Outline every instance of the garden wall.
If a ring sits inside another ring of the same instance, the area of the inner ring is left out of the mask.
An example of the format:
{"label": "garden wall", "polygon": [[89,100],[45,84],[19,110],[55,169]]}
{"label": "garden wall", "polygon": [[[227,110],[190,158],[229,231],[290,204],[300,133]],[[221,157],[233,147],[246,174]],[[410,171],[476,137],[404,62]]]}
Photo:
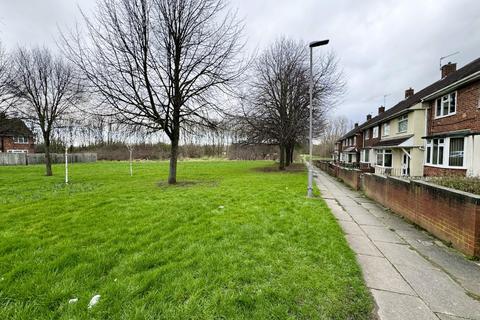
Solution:
{"label": "garden wall", "polygon": [[362,171],[357,169],[353,169],[341,167],[327,161],[315,161],[314,164],[322,170],[333,176],[338,178],[355,190],[359,190],[361,186],[361,179]]}
{"label": "garden wall", "polygon": [[362,189],[366,195],[410,221],[420,226],[444,241],[450,242],[452,246],[468,255],[475,256],[480,256],[480,196],[447,188],[421,181],[399,179],[394,177],[388,177],[371,174],[364,174],[362,178]]}
{"label": "garden wall", "polygon": [[[0,165],[4,166],[9,165],[24,165],[43,164],[45,161],[45,154],[41,153],[30,154],[20,153],[0,153]],[[70,163],[97,162],[97,153],[73,153],[68,155],[68,159]],[[52,163],[64,163],[65,159],[65,154],[58,154],[52,153]]]}
{"label": "garden wall", "polygon": [[317,161],[314,165],[333,176],[339,178],[354,189],[362,190],[368,197],[423,228],[442,240],[450,242],[452,246],[468,255],[480,257],[480,196],[447,188],[422,181],[402,179],[369,173],[363,173],[358,170],[343,168],[324,161]]}

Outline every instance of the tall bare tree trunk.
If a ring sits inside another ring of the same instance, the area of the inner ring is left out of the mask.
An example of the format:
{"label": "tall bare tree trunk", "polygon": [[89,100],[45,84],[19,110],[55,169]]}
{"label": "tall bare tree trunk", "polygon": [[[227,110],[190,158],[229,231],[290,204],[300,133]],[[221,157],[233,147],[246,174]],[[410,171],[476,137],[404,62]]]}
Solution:
{"label": "tall bare tree trunk", "polygon": [[289,148],[289,153],[288,151],[287,156],[289,159],[289,163],[292,164],[293,164],[294,160],[294,149],[295,147],[293,143],[292,144]]}
{"label": "tall bare tree trunk", "polygon": [[280,144],[279,149],[280,147],[280,153],[279,166],[279,170],[285,170],[285,148],[284,144]]}
{"label": "tall bare tree trunk", "polygon": [[290,146],[288,143],[285,148],[285,162],[287,168],[291,163],[290,158]]}
{"label": "tall bare tree trunk", "polygon": [[178,123],[174,125],[173,130],[171,137],[171,149],[170,156],[169,171],[168,184],[176,184],[177,180],[176,178],[177,170],[177,162],[178,158],[180,129],[179,124],[179,120]]}
{"label": "tall bare tree trunk", "polygon": [[50,138],[48,134],[44,134],[45,155],[46,177],[47,176],[51,176],[53,175],[52,168],[52,162],[50,150]]}

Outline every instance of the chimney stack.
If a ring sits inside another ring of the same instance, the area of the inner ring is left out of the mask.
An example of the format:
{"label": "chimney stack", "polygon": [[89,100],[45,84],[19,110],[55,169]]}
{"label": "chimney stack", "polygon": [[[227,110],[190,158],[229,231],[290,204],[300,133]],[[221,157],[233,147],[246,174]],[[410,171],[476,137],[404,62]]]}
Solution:
{"label": "chimney stack", "polygon": [[414,95],[414,89],[413,89],[410,87],[409,89],[405,90],[405,99],[407,99]]}
{"label": "chimney stack", "polygon": [[355,123],[354,126],[356,129],[358,127],[358,123]]}
{"label": "chimney stack", "polygon": [[378,109],[378,113],[379,115],[384,112],[385,112],[385,107],[384,106],[380,106]]}
{"label": "chimney stack", "polygon": [[372,119],[372,115],[370,114],[369,113],[366,117],[367,121],[371,120]]}
{"label": "chimney stack", "polygon": [[456,69],[457,64],[455,63],[448,62],[448,63],[442,66],[441,69],[441,77],[442,79],[446,77],[457,70]]}

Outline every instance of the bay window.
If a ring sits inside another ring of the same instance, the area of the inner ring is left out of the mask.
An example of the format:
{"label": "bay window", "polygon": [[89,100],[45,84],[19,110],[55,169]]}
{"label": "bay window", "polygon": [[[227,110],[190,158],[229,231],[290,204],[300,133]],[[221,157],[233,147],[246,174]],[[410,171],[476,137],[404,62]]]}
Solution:
{"label": "bay window", "polygon": [[436,118],[448,116],[456,113],[456,92],[455,92],[448,94],[441,97],[436,100]]}
{"label": "bay window", "polygon": [[441,166],[446,167],[463,167],[464,163],[464,138],[436,138],[434,139],[427,139],[426,150],[426,164]]}
{"label": "bay window", "polygon": [[456,166],[461,167],[463,166],[464,152],[464,138],[452,138],[450,139],[449,150],[449,166]]}

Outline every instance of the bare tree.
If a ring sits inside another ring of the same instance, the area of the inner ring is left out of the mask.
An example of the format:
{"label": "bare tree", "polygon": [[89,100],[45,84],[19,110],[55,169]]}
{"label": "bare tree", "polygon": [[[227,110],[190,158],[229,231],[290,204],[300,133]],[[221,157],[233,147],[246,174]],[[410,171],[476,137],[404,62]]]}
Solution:
{"label": "bare tree", "polygon": [[61,58],[53,55],[46,48],[24,49],[20,48],[13,56],[13,70],[8,85],[9,92],[18,99],[19,103],[14,106],[15,111],[22,117],[40,128],[45,146],[45,155],[46,175],[51,177],[52,173],[50,147],[53,132],[60,122],[83,97],[83,90],[81,85],[74,73],[74,69]]}
{"label": "bare tree", "polygon": [[171,143],[170,167],[168,181],[171,185],[176,183],[177,163],[180,133],[192,126],[214,126],[216,122],[211,120],[221,113],[222,108],[218,98],[229,92],[231,85],[244,73],[237,58],[243,46],[241,39],[242,26],[228,9],[225,0],[99,0],[96,14],[92,20],[84,16],[87,33],[85,40],[78,29],[64,37],[66,55],[79,66],[91,84],[93,91],[100,94],[121,122],[136,125],[140,125],[152,131],[164,131]]}
{"label": "bare tree", "polygon": [[319,143],[315,147],[315,153],[323,157],[329,157],[333,153],[335,146],[335,142],[342,136],[347,133],[352,126],[351,121],[344,116],[338,116],[327,119],[324,129],[319,138]]}
{"label": "bare tree", "polygon": [[[240,117],[240,130],[247,142],[258,143],[275,144],[279,146],[280,163],[278,167],[282,170],[292,162],[295,145],[306,141],[308,136],[309,100],[309,81],[310,73],[307,47],[305,44],[284,38],[280,38],[259,57],[253,69],[252,81],[248,89],[248,94],[242,99],[243,113]],[[321,57],[315,61],[314,76],[314,88],[313,92],[314,106],[313,115],[314,119],[314,136],[318,136],[323,129],[327,113],[332,108],[344,89],[344,83],[334,55],[330,54]]]}
{"label": "bare tree", "polygon": [[10,72],[11,70],[6,52],[3,47],[0,41],[0,112],[6,112],[8,108],[12,102],[12,97],[9,93],[8,86],[7,88],[8,81],[10,77]]}

